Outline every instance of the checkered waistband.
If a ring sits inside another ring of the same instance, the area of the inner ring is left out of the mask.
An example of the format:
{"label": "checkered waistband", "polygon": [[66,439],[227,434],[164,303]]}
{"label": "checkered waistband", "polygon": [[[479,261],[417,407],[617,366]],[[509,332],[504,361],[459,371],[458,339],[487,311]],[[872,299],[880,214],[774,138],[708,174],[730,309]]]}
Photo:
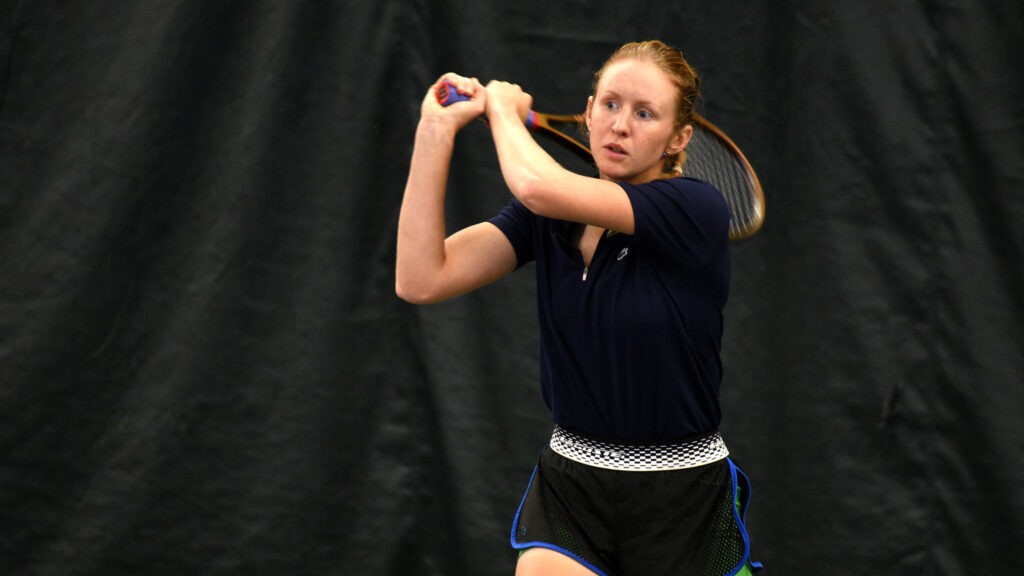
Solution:
{"label": "checkered waistband", "polygon": [[566,430],[556,426],[549,445],[553,451],[568,459],[591,466],[613,470],[634,471],[663,471],[690,468],[712,463],[727,457],[729,453],[721,436],[718,432],[681,443],[648,445],[620,444],[596,440]]}

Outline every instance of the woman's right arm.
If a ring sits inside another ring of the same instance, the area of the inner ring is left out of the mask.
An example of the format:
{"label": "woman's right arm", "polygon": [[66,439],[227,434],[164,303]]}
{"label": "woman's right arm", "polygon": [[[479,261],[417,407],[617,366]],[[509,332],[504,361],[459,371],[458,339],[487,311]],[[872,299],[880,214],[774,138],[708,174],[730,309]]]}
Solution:
{"label": "woman's right arm", "polygon": [[456,135],[461,128],[482,114],[485,106],[486,92],[477,80],[445,76],[465,93],[473,93],[471,101],[447,107],[437,104],[433,86],[423,101],[421,118],[417,128],[411,164],[399,218],[396,261],[396,294],[403,299],[418,304],[442,301],[483,286],[513,271],[517,262],[511,243],[497,227],[485,222],[471,226],[447,237],[444,213],[445,192]]}

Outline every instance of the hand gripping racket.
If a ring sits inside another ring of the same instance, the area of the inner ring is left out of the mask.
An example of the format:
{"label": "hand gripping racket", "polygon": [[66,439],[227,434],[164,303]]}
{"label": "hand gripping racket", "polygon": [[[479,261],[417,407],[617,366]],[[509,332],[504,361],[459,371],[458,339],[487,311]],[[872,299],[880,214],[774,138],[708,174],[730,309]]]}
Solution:
{"label": "hand gripping racket", "polygon": [[[759,231],[765,216],[765,205],[763,191],[753,168],[736,144],[720,129],[705,118],[694,113],[693,134],[687,146],[683,175],[713,184],[724,195],[731,212],[729,236],[733,241],[748,238]],[[530,111],[525,123],[531,131],[546,136],[587,162],[593,164],[588,140],[581,128],[583,124],[583,114],[559,115]],[[436,96],[441,105],[447,106],[470,98],[458,92],[452,84],[444,82],[437,87]]]}

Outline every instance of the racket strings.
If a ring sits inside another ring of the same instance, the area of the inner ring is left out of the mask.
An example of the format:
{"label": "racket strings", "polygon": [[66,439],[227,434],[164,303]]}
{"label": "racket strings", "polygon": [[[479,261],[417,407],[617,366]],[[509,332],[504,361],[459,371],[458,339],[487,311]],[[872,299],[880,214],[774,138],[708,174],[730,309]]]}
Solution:
{"label": "racket strings", "polygon": [[713,184],[723,193],[731,210],[730,237],[736,239],[745,237],[757,228],[760,218],[759,195],[745,163],[727,146],[719,139],[703,129],[696,129],[687,147],[687,155],[683,175]]}

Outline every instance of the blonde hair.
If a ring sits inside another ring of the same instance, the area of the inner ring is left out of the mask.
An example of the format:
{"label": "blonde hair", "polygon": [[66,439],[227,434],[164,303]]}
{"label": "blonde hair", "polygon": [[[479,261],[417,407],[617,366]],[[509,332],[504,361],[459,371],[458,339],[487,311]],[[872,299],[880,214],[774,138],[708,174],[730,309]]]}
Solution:
{"label": "blonde hair", "polygon": [[[626,43],[610,56],[594,75],[592,93],[596,95],[597,88],[605,70],[612,64],[627,60],[638,60],[652,63],[665,73],[676,89],[675,129],[679,130],[688,124],[693,124],[696,102],[700,95],[700,78],[695,70],[687,61],[681,51],[671,47],[659,40]],[[681,176],[687,153],[683,150],[677,154],[667,157],[664,172],[673,172]]]}

